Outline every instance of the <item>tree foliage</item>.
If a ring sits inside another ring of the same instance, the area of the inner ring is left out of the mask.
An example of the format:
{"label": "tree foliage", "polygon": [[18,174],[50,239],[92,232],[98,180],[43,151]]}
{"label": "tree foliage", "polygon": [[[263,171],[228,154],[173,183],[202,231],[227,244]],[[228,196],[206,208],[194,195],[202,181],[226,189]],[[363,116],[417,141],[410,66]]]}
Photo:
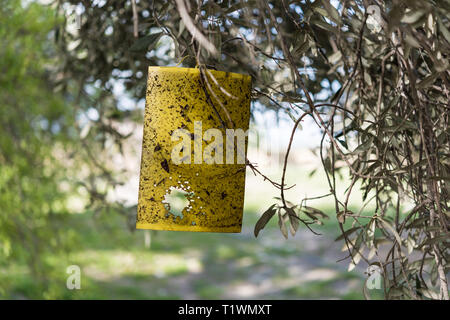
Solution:
{"label": "tree foliage", "polygon": [[[112,141],[119,149],[126,136],[115,128],[114,122],[139,121],[138,112],[117,107],[112,90],[115,82],[122,82],[130,96],[137,100],[144,99],[146,66],[178,63],[190,67],[198,66],[204,75],[207,68],[247,73],[253,77],[253,99],[270,109],[289,114],[294,122],[280,182],[270,181],[280,192],[279,202],[266,211],[256,226],[255,236],[273,216],[278,218],[281,231],[287,237],[289,228],[293,235],[302,223],[311,229],[325,217],[321,211],[306,205],[307,200],[292,204],[284,195],[288,156],[299,125],[305,117],[312,117],[323,134],[319,151],[330,190],[328,195],[335,205],[335,212],[342,234],[339,240],[345,245],[352,267],[360,262],[381,267],[386,298],[448,298],[447,272],[450,259],[448,247],[449,191],[449,66],[450,40],[449,1],[417,0],[346,0],[342,1],[320,0],[289,1],[251,0],[196,1],[192,0],[160,1],[95,1],[59,0],[52,4],[58,15],[66,18],[53,31],[60,61],[52,70],[55,90],[74,103],[78,116],[95,109],[99,117],[75,126],[80,133],[87,125],[90,129],[82,138],[84,160],[92,169],[83,184],[95,202],[105,203],[106,189],[98,190],[101,185],[113,186],[120,182],[107,165],[96,161],[90,150],[107,154],[110,150],[107,141]],[[350,194],[358,187],[362,188],[364,205],[357,213],[349,209]],[[80,24],[78,29],[73,15],[67,13],[76,7],[80,8]],[[342,197],[337,192],[338,184],[345,184],[346,194]],[[376,209],[369,214],[363,209],[372,202]],[[339,181],[338,176],[345,173],[351,178],[347,181]],[[250,161],[249,168],[262,174]]]}
{"label": "tree foliage", "polygon": [[[73,119],[70,109],[67,109],[61,96],[54,95],[50,81],[51,49],[46,38],[56,23],[54,11],[49,8],[34,3],[22,8],[20,1],[9,1],[0,7],[0,152],[0,264],[3,268],[5,259],[15,259],[27,263],[36,282],[45,285],[48,270],[44,258],[47,253],[66,248],[66,240],[71,234],[65,224],[67,196],[72,188],[67,179],[70,169],[62,155],[66,153],[68,147],[75,144],[75,136],[72,131]],[[0,284],[0,295],[7,285]]]}

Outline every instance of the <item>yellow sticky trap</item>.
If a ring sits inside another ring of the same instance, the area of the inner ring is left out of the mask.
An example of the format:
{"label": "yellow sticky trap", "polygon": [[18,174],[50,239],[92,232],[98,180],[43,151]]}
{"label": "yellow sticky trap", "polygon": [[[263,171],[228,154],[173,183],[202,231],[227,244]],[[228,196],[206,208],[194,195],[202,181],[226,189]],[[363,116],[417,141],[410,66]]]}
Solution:
{"label": "yellow sticky trap", "polygon": [[202,78],[199,69],[171,67],[149,67],[148,76],[141,164],[138,209],[136,228],[141,229],[216,232],[241,232],[245,182],[245,166],[250,110],[251,76],[212,70],[207,70]]}

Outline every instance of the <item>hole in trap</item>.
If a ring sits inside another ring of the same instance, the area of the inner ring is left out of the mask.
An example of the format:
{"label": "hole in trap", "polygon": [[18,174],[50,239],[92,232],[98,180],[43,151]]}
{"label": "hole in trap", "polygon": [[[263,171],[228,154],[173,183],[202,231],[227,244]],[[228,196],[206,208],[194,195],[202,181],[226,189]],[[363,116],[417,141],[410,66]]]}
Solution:
{"label": "hole in trap", "polygon": [[173,214],[174,218],[178,217],[183,220],[183,210],[187,208],[187,212],[191,209],[189,197],[192,197],[193,193],[190,193],[181,188],[174,187],[170,187],[164,197],[163,203],[168,215]]}

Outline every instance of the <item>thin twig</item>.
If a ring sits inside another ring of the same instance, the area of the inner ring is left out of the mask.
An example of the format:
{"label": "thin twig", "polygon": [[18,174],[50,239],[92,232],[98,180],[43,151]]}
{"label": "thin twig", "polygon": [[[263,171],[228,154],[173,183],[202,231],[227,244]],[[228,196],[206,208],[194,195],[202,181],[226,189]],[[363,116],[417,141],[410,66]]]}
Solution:
{"label": "thin twig", "polygon": [[131,0],[133,15],[133,33],[135,38],[139,37],[138,36],[138,19],[137,8],[135,0]]}

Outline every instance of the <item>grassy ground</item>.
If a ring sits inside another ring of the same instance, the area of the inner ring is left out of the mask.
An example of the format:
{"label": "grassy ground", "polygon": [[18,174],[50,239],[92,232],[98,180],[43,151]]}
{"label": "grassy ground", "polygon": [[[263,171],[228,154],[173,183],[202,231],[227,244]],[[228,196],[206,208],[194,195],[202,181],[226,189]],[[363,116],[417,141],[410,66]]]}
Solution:
{"label": "grassy ground", "polygon": [[[337,299],[363,299],[362,290],[364,282],[363,267],[347,272],[347,262],[335,262],[346,254],[340,251],[342,244],[332,241],[339,233],[335,219],[331,218],[325,225],[315,228],[323,236],[317,236],[302,228],[294,238],[287,240],[283,238],[274,219],[256,240],[253,235],[253,227],[262,211],[272,202],[277,192],[250,174],[247,183],[246,206],[244,215],[243,232],[239,234],[194,233],[138,230],[130,232],[123,218],[114,213],[107,214],[95,219],[90,212],[72,215],[70,225],[72,230],[77,230],[76,245],[68,256],[51,256],[46,259],[50,269],[48,276],[50,285],[43,293],[35,284],[24,266],[19,264],[8,264],[0,269],[0,279],[9,289],[0,293],[2,298],[118,299]],[[66,290],[66,267],[73,264],[81,267],[81,290]],[[300,181],[299,187],[309,196],[320,189],[316,179],[311,184],[306,170],[298,169],[291,180]],[[330,203],[323,201],[318,205],[328,212],[332,211]],[[150,248],[145,246],[146,231],[151,238]],[[300,198],[306,195],[293,191],[289,195]],[[380,290],[371,290],[374,297],[380,297]]]}
{"label": "grassy ground", "polygon": [[[361,292],[363,281],[361,273],[356,271],[347,272],[345,263],[336,263],[339,246],[334,244],[331,239],[312,235],[306,230],[302,230],[295,238],[286,241],[282,238],[275,223],[271,223],[258,239],[254,238],[251,231],[256,215],[246,212],[243,234],[223,234],[168,232],[151,232],[151,248],[144,248],[145,231],[131,232],[125,228],[121,217],[115,215],[107,222],[102,220],[102,226],[91,226],[92,218],[87,214],[73,216],[72,226],[83,229],[83,234],[79,236],[78,248],[67,257],[50,257],[48,262],[54,271],[51,276],[51,288],[43,297],[22,265],[11,266],[7,272],[14,289],[7,295],[12,298],[119,299],[161,299],[196,298],[215,299],[225,298],[236,299],[296,299],[331,298],[354,299],[362,298]],[[66,267],[72,264],[80,265],[82,271],[81,290],[70,291],[65,288]]]}

